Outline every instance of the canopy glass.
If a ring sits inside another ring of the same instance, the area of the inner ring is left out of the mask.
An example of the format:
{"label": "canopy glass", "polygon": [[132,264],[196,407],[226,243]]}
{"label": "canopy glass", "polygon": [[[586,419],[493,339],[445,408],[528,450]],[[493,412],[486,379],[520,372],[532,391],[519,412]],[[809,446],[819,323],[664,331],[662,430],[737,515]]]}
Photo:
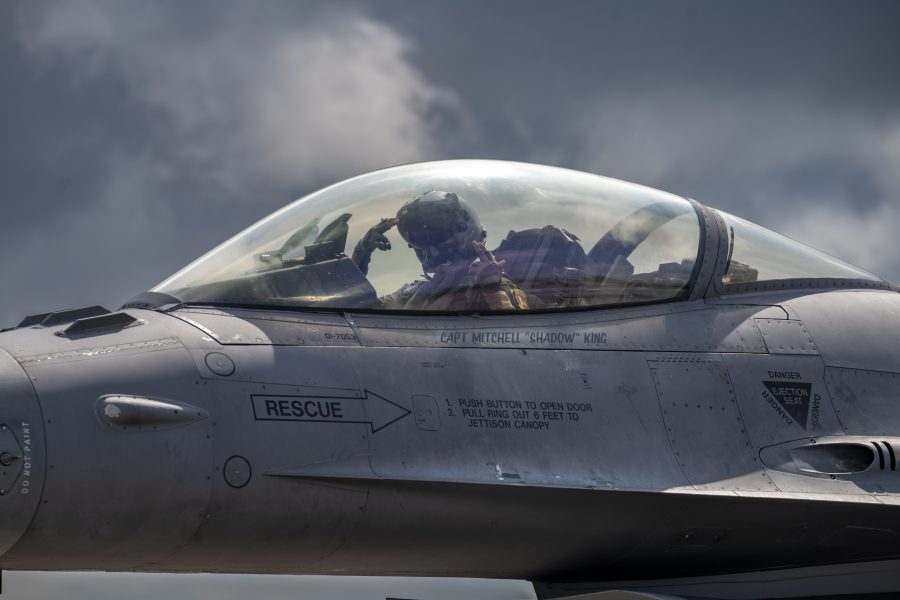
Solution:
{"label": "canopy glass", "polygon": [[875,275],[808,246],[738,217],[719,211],[725,222],[729,239],[729,255],[722,281],[726,284],[738,284],[790,279],[860,279],[880,282],[884,280]]}
{"label": "canopy glass", "polygon": [[681,298],[688,292],[701,240],[698,215],[689,201],[671,194],[599,176],[552,167],[495,161],[466,160],[415,164],[378,171],[338,183],[292,203],[232,238],[153,289],[188,303],[419,311],[490,312],[637,304]]}

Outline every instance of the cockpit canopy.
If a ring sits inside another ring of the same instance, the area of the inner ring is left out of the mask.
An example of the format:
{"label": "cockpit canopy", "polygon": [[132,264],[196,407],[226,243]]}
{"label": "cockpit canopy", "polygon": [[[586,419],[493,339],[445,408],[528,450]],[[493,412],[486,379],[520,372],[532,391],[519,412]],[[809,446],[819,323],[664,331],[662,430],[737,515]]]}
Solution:
{"label": "cockpit canopy", "polygon": [[883,282],[881,278],[850,264],[750,222],[718,210],[724,221],[728,234],[728,259],[721,280],[725,285],[730,285],[793,279],[850,279]]}
{"label": "cockpit canopy", "polygon": [[[415,164],[382,170],[338,183],[294,202],[245,230],[153,289],[187,303],[423,311],[476,312],[567,309],[657,302],[687,297],[698,271],[702,238],[699,210],[684,198],[645,187],[585,173],[537,165],[492,161],[467,160]],[[721,281],[726,284],[790,277],[825,277],[879,279],[871,274],[730,215],[723,215],[732,237],[728,268]]]}

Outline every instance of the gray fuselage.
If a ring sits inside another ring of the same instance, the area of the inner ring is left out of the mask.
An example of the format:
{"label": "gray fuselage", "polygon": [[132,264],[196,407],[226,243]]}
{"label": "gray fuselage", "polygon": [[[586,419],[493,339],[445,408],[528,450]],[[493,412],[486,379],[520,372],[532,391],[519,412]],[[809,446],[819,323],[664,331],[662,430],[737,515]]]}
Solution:
{"label": "gray fuselage", "polygon": [[2,569],[441,575],[580,581],[696,575],[898,557],[900,417],[894,407],[900,392],[900,294],[886,290],[808,290],[759,292],[633,308],[522,315],[429,316],[185,307],[165,312],[126,308],[135,321],[83,329],[59,336],[70,325],[23,327],[0,335],[0,393],[4,407],[1,451],[22,457],[3,469]]}

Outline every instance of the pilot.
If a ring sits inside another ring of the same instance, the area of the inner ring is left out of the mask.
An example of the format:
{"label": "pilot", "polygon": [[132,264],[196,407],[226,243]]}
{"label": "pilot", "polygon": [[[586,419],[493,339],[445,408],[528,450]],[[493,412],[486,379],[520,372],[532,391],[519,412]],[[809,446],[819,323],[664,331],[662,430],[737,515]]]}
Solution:
{"label": "pilot", "polygon": [[390,250],[391,246],[384,233],[396,226],[401,236],[414,251],[422,266],[424,278],[405,285],[400,289],[379,299],[382,308],[416,310],[519,310],[528,308],[525,295],[503,272],[504,261],[497,261],[484,244],[486,235],[475,212],[453,192],[429,191],[404,204],[394,218],[383,219],[369,230],[353,251],[352,260],[366,274],[374,250]]}

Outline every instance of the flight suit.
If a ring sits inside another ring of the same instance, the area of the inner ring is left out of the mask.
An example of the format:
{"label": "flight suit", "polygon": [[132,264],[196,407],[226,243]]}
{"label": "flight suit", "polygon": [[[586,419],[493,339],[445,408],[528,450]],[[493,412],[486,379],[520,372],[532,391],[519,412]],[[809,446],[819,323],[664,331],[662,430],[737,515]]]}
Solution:
{"label": "flight suit", "polygon": [[470,270],[470,264],[465,260],[439,267],[430,278],[408,283],[394,293],[379,298],[383,308],[388,309],[448,311],[475,311],[524,310],[528,308],[526,296],[511,280],[502,275],[497,282],[482,284]]}

